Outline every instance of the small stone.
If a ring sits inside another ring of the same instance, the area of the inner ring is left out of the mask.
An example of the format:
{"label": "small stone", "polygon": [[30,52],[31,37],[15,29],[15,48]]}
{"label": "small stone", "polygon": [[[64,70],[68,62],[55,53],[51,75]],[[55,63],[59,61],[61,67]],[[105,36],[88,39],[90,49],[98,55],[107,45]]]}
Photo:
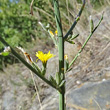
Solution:
{"label": "small stone", "polygon": [[106,81],[106,79],[102,79],[102,81]]}
{"label": "small stone", "polygon": [[77,85],[81,84],[81,81],[76,81],[76,84],[79,84]]}

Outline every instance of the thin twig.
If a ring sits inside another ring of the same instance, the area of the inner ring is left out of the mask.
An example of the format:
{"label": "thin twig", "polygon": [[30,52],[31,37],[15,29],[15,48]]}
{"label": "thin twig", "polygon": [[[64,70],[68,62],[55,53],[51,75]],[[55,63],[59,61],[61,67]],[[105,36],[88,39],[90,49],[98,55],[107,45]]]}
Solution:
{"label": "thin twig", "polygon": [[76,25],[79,20],[80,17],[84,8],[85,4],[85,0],[83,0],[83,3],[81,8],[74,22],[64,37],[65,40],[72,31]]}
{"label": "thin twig", "polygon": [[93,98],[94,102],[96,103],[100,110],[102,110],[98,102]]}
{"label": "thin twig", "polygon": [[33,15],[33,4],[34,0],[32,0],[30,6],[30,14]]}
{"label": "thin twig", "polygon": [[40,11],[41,12],[42,12],[49,17],[53,19],[55,18],[50,14],[44,10],[37,7],[35,7],[35,9]]}
{"label": "thin twig", "polygon": [[99,22],[93,30],[89,35],[88,37],[82,46],[82,47],[78,52],[76,56],[74,58],[69,65],[69,69],[71,66],[76,60],[84,48],[91,37],[100,24],[103,19],[103,13],[102,16]]}

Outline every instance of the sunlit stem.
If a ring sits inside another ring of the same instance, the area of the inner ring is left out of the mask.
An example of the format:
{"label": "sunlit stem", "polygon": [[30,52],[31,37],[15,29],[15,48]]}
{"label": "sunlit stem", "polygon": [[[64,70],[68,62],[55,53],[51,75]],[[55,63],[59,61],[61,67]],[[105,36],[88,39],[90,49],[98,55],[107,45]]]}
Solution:
{"label": "sunlit stem", "polygon": [[[58,49],[59,53],[59,77],[62,73],[63,75],[63,81],[65,79],[64,72],[64,42],[62,28],[61,20],[60,15],[59,7],[58,0],[53,0],[54,6],[55,16],[56,22],[58,33],[58,47],[59,51]],[[59,110],[65,110],[65,83],[61,88],[62,92],[59,92]]]}

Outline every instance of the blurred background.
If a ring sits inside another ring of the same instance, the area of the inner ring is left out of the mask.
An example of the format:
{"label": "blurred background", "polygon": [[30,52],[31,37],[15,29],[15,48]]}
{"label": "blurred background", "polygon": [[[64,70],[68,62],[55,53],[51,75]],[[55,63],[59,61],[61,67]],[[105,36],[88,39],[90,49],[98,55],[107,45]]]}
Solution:
{"label": "blurred background", "polygon": [[[35,53],[40,50],[41,51],[46,52],[50,51],[57,56],[49,60],[48,65],[47,74],[47,78],[49,74],[55,75],[56,70],[58,72],[58,51],[51,39],[47,31],[43,29],[40,23],[47,29],[51,30],[54,33],[56,30],[56,25],[54,15],[53,3],[52,0],[34,0],[33,7],[33,16],[30,12],[30,5],[33,0],[0,0],[0,36],[2,37],[23,56],[16,48],[16,46],[20,46],[30,54],[34,61],[36,61]],[[86,82],[95,82],[110,78],[110,56],[109,58],[110,50],[110,8],[110,0],[86,0],[85,8],[77,25],[73,31],[73,34],[79,34],[79,37],[74,40],[75,44],[70,44],[66,42],[65,45],[65,54],[67,54],[70,62],[72,60],[86,39],[90,32],[90,28],[89,21],[91,16],[94,22],[94,25],[96,25],[101,17],[101,16],[104,11],[104,18],[101,24],[93,35],[78,59],[73,65],[73,69],[66,75],[67,79],[67,92],[69,95],[69,90],[73,90],[78,87],[78,84],[83,84]],[[0,56],[0,110],[40,110],[43,106],[43,110],[57,110],[58,106],[58,101],[58,97],[56,92],[53,92],[53,89],[47,85],[37,77],[35,75],[35,82],[37,86],[39,93],[37,94],[34,86],[32,77],[29,70],[22,64],[11,54],[8,56]],[[63,32],[64,36],[68,30],[71,26],[75,19],[80,9],[82,4],[82,0],[59,0],[62,22]],[[0,52],[2,52],[5,46],[0,42]],[[41,66],[41,62],[38,62],[38,65]],[[76,109],[71,109],[72,110]]]}

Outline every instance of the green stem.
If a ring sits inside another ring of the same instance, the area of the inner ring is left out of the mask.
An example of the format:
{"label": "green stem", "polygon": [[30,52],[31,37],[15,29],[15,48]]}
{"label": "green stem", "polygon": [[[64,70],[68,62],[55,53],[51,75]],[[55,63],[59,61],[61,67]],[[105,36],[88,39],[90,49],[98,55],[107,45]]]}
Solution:
{"label": "green stem", "polygon": [[[55,15],[57,28],[58,32],[58,38],[59,44],[58,42],[58,47],[59,51],[58,49],[59,53],[59,77],[62,73],[63,75],[63,80],[65,80],[64,71],[64,42],[62,28],[61,20],[59,8],[58,0],[53,0],[54,6]],[[62,92],[59,92],[59,110],[65,110],[65,83],[61,88]]]}
{"label": "green stem", "polygon": [[89,35],[88,37],[82,46],[82,47],[78,52],[76,56],[74,58],[69,65],[69,69],[71,66],[76,60],[84,48],[91,37],[100,24],[103,19],[103,13],[102,16],[100,20],[96,26],[93,30]]}
{"label": "green stem", "polygon": [[42,68],[42,75],[45,76],[46,72],[46,68],[47,62],[45,63],[43,63]]}
{"label": "green stem", "polygon": [[58,88],[52,84],[51,83],[50,81],[46,79],[43,75],[39,74],[34,68],[21,57],[10,45],[0,36],[0,40],[5,46],[9,46],[11,49],[11,53],[16,57],[28,68],[33,72],[45,82],[52,87],[57,90],[61,92],[61,90],[62,89]]}
{"label": "green stem", "polygon": [[65,40],[72,31],[75,27],[80,18],[81,15],[85,5],[85,0],[83,0],[83,3],[81,8],[74,22],[64,37]]}

